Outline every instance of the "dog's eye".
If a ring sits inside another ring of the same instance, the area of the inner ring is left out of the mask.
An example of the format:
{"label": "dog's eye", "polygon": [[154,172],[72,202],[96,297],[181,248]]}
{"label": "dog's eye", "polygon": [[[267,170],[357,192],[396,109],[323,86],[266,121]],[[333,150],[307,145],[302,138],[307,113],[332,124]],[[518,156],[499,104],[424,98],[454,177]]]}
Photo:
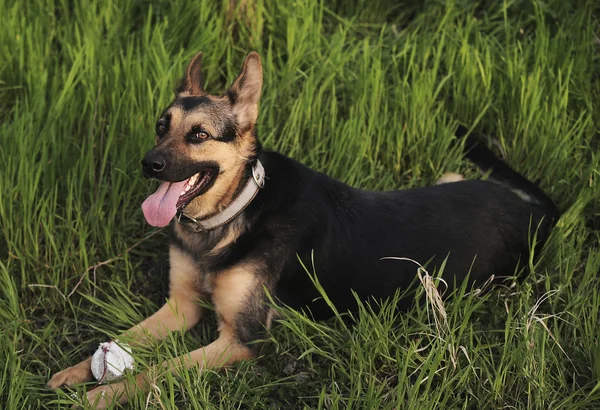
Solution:
{"label": "dog's eye", "polygon": [[167,127],[166,123],[162,120],[161,120],[157,122],[156,127],[156,132],[159,136],[163,136],[165,135],[167,131]]}
{"label": "dog's eye", "polygon": [[203,130],[198,126],[194,126],[193,128],[192,126],[192,134],[195,136],[193,137],[200,140],[204,139],[207,139],[209,136],[209,134]]}

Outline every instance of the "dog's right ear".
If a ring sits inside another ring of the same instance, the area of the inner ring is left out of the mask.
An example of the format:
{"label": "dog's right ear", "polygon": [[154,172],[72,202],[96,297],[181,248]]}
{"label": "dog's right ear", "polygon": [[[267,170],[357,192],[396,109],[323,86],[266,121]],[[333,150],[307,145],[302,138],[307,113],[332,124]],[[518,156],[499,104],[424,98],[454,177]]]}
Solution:
{"label": "dog's right ear", "polygon": [[196,96],[205,94],[203,83],[203,78],[201,72],[201,66],[203,54],[204,53],[200,52],[194,56],[188,65],[185,76],[176,91],[178,95],[185,94]]}

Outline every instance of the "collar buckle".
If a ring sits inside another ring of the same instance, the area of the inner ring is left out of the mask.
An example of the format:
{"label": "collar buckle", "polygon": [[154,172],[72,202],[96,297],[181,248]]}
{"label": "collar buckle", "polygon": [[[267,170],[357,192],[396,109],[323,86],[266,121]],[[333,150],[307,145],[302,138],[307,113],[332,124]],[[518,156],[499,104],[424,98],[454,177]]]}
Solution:
{"label": "collar buckle", "polygon": [[[183,224],[187,222],[192,222],[193,224],[190,228],[195,231],[198,232],[207,232],[206,228],[202,225],[200,221],[188,215],[182,210],[183,211],[178,212],[177,217],[177,222]],[[182,221],[182,217],[183,217],[187,220]]]}
{"label": "collar buckle", "polygon": [[262,189],[264,187],[265,183],[265,172],[261,162],[257,161],[256,165],[252,168],[252,175],[254,180],[258,187]]}

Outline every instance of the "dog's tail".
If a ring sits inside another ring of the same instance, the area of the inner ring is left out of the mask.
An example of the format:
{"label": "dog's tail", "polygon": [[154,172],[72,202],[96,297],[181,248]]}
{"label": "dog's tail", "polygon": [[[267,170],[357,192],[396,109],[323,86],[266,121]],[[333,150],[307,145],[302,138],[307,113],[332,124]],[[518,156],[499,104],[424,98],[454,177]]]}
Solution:
{"label": "dog's tail", "polygon": [[506,164],[506,163],[494,155],[492,151],[486,147],[474,133],[469,133],[469,129],[463,126],[459,126],[456,132],[456,136],[461,139],[465,139],[465,156],[482,170],[486,172],[490,172],[490,179],[507,186],[523,199],[527,202],[540,205],[546,209],[545,213],[547,218],[551,220],[556,221],[560,215],[560,212],[552,200],[542,189]]}

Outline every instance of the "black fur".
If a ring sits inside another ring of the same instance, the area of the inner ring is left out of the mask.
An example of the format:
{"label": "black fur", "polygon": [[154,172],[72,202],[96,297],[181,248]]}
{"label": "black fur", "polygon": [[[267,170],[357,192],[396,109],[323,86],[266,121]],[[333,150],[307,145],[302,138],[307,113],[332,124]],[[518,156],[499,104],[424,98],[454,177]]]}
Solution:
{"label": "black fur", "polygon": [[238,134],[236,125],[235,125],[234,121],[230,120],[226,120],[223,127],[222,133],[219,139],[223,142],[231,142],[235,140]]}
{"label": "black fur", "polygon": [[226,90],[226,94],[229,100],[230,104],[235,104],[238,98],[238,93],[235,91],[231,89]]}
{"label": "black fur", "polygon": [[198,107],[202,105],[206,106],[210,106],[214,105],[213,101],[208,98],[209,97],[203,96],[187,96],[185,97],[181,97],[177,98],[173,104],[175,106],[179,106],[185,111],[192,111]]}
{"label": "black fur", "polygon": [[547,216],[552,219],[556,219],[561,215],[553,202],[537,185],[523,177],[498,158],[488,149],[484,147],[479,139],[481,135],[475,136],[474,134],[468,135],[467,127],[459,126],[456,133],[459,138],[465,138],[465,156],[484,171],[493,170],[492,179],[529,195],[533,201],[545,206],[548,213]]}
{"label": "black fur", "polygon": [[[527,261],[534,230],[538,229],[537,240],[544,243],[558,214],[555,206],[540,190],[497,158],[486,148],[471,138],[467,140],[468,156],[484,169],[492,169],[491,180],[498,176],[499,182],[474,180],[392,192],[377,192],[355,189],[278,153],[263,151],[258,155],[266,170],[267,183],[243,213],[243,232],[235,242],[217,253],[195,254],[203,272],[217,272],[242,261],[260,261],[268,278],[269,287],[278,301],[296,309],[308,308],[316,319],[328,318],[332,312],[320,297],[309,277],[298,261],[298,256],[309,266],[314,251],[314,265],[319,281],[339,311],[354,310],[356,305],[351,289],[364,300],[390,297],[398,289],[407,289],[416,277],[417,266],[413,262],[381,259],[387,257],[406,257],[424,264],[431,274],[447,259],[443,275],[448,285],[459,284],[469,275],[470,284],[481,285],[491,276],[512,276]],[[518,189],[536,199],[535,204],[522,199],[511,190]],[[194,250],[177,239],[176,244],[192,254]],[[407,309],[412,299],[406,298],[399,307]],[[207,235],[221,236],[219,231]]]}

